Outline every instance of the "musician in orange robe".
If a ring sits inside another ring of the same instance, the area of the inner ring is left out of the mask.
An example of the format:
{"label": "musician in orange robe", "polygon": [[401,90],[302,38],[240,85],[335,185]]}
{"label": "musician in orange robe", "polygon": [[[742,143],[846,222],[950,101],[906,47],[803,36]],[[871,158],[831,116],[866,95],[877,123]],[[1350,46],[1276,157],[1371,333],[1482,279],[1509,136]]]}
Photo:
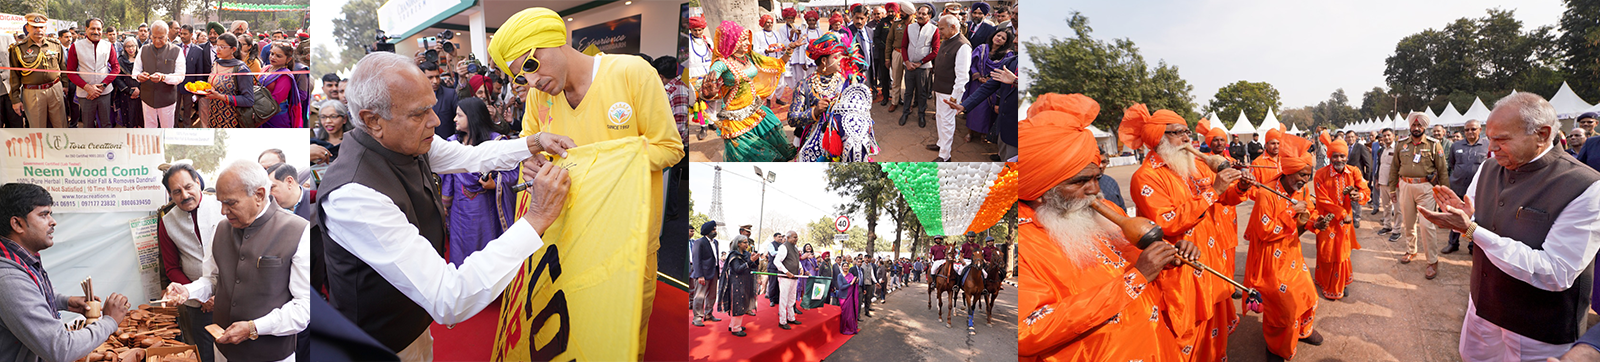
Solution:
{"label": "musician in orange robe", "polygon": [[1345,296],[1345,287],[1352,282],[1350,257],[1352,250],[1361,248],[1355,236],[1355,228],[1351,207],[1352,202],[1363,204],[1370,201],[1371,192],[1359,169],[1347,164],[1349,148],[1343,139],[1333,140],[1325,129],[1318,139],[1327,147],[1329,166],[1316,171],[1314,179],[1317,213],[1323,217],[1316,219],[1317,249],[1316,282],[1321,288],[1323,297],[1330,300],[1338,300]]}
{"label": "musician in orange robe", "polygon": [[[1309,141],[1294,135],[1283,135],[1279,149],[1282,172],[1261,182],[1268,188],[1241,186],[1249,188],[1247,196],[1255,202],[1245,233],[1249,246],[1244,285],[1257,289],[1263,297],[1262,327],[1270,360],[1280,361],[1294,356],[1298,340],[1320,346],[1323,337],[1312,328],[1316,304],[1315,289],[1305,261],[1302,256],[1299,235],[1311,227],[1311,221],[1316,215],[1316,210],[1311,208],[1313,200],[1306,185],[1312,178],[1314,157],[1307,151],[1310,145]],[[1295,200],[1293,204],[1273,192],[1289,195]]]}
{"label": "musician in orange robe", "polygon": [[[1144,162],[1132,177],[1130,190],[1139,216],[1153,220],[1163,231],[1165,240],[1181,247],[1185,243],[1192,243],[1202,250],[1199,262],[1209,265],[1221,265],[1225,255],[1234,251],[1224,248],[1236,234],[1226,234],[1221,224],[1238,222],[1215,209],[1216,204],[1236,205],[1243,200],[1242,193],[1231,186],[1243,173],[1231,168],[1215,172],[1193,154],[1189,130],[1183,118],[1170,110],[1160,110],[1151,115],[1144,104],[1136,104],[1125,111],[1118,132],[1123,144],[1150,149]],[[1235,313],[1230,289],[1219,278],[1205,276],[1196,267],[1165,270],[1172,278],[1163,278],[1157,284],[1162,291],[1168,325],[1178,339],[1183,361],[1217,361],[1226,357],[1227,337],[1235,327],[1238,317]]]}
{"label": "musician in orange robe", "polygon": [[1253,178],[1259,181],[1273,178],[1272,175],[1280,173],[1279,151],[1282,137],[1286,134],[1277,128],[1273,128],[1268,131],[1265,137],[1263,156],[1256,158],[1252,163],[1253,167],[1251,171]]}
{"label": "musician in orange robe", "polygon": [[[1166,317],[1161,308],[1161,291],[1149,284],[1159,278],[1169,278],[1158,271],[1176,265],[1177,250],[1170,244],[1157,242],[1142,251],[1123,237],[1116,226],[1088,207],[1093,202],[1108,202],[1098,198],[1101,163],[1092,134],[1086,129],[1100,110],[1096,102],[1082,94],[1063,95],[1051,93],[1040,96],[1030,108],[1028,118],[1019,123],[1019,162],[1019,248],[1028,251],[1019,255],[1019,314],[1027,317],[1018,324],[1019,361],[1171,361],[1179,359],[1175,338],[1163,321]],[[1187,253],[1197,253],[1191,244]]]}
{"label": "musician in orange robe", "polygon": [[[1219,202],[1215,204],[1210,212],[1216,214],[1217,236],[1216,241],[1223,252],[1217,253],[1217,258],[1204,263],[1209,266],[1229,276],[1235,275],[1236,268],[1235,255],[1238,244],[1238,215],[1236,211],[1236,205]],[[1228,135],[1222,127],[1211,127],[1211,121],[1207,119],[1201,119],[1197,124],[1196,130],[1197,134],[1204,134],[1207,141],[1215,144],[1219,142],[1223,145],[1227,144]],[[1239,293],[1233,285],[1219,279],[1215,279],[1215,285],[1223,293]],[[1238,314],[1228,313],[1231,319],[1227,320],[1230,334],[1238,321]],[[1226,147],[1211,147],[1211,154],[1228,157]],[[1232,294],[1239,298],[1243,294]]]}

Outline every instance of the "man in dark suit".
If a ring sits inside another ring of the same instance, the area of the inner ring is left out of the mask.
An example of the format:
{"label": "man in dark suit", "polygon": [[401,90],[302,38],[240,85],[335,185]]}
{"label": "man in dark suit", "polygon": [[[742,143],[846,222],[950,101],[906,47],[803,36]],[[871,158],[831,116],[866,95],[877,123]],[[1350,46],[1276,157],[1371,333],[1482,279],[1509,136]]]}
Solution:
{"label": "man in dark suit", "polygon": [[[1343,134],[1343,138],[1349,146],[1348,160],[1347,164],[1355,167],[1359,169],[1362,175],[1368,175],[1373,167],[1373,160],[1367,146],[1359,142],[1355,132],[1347,132]],[[1352,201],[1351,205],[1354,216],[1356,228],[1360,228],[1361,212],[1362,206],[1360,203]]]}
{"label": "man in dark suit", "polygon": [[990,5],[984,2],[979,2],[972,5],[969,11],[969,20],[966,25],[968,41],[974,49],[981,44],[988,44],[991,40],[997,30],[995,26],[987,21],[986,18],[991,10]]}
{"label": "man in dark suit", "polygon": [[1264,152],[1264,147],[1259,139],[1259,135],[1252,133],[1250,142],[1247,145],[1248,159],[1240,160],[1245,163],[1251,163],[1256,158],[1261,156]]}
{"label": "man in dark suit", "polygon": [[1248,154],[1246,143],[1241,142],[1239,137],[1234,137],[1229,145],[1228,150],[1229,154],[1237,158],[1236,162],[1243,164],[1249,164],[1253,157],[1246,158]]}
{"label": "man in dark suit", "polygon": [[716,288],[719,268],[717,264],[717,243],[714,239],[716,235],[716,221],[707,221],[700,228],[701,238],[695,240],[692,246],[693,264],[691,275],[695,282],[693,286],[694,290],[693,308],[695,313],[692,324],[698,327],[704,327],[703,321],[709,319],[715,321],[720,320],[711,315],[716,299],[714,292]]}
{"label": "man in dark suit", "polygon": [[[212,64],[210,46],[205,40],[210,38],[203,32],[195,32],[191,25],[181,25],[179,35],[182,40],[185,60],[185,70],[191,74],[206,74],[212,72]],[[198,113],[198,105],[194,98],[197,96],[183,87],[178,87],[179,97],[179,103],[176,126],[181,127],[186,127],[192,124]],[[199,81],[205,81],[207,77],[200,75],[185,76],[184,84]]]}

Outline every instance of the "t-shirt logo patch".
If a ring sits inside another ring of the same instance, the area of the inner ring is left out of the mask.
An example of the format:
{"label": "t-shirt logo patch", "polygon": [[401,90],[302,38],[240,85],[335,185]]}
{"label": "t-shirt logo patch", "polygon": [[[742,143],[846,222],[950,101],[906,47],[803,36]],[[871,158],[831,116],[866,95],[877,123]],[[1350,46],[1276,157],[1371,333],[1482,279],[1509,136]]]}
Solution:
{"label": "t-shirt logo patch", "polygon": [[628,123],[634,114],[632,106],[625,102],[617,102],[610,106],[608,110],[607,115],[610,124],[607,128],[615,130],[629,128]]}

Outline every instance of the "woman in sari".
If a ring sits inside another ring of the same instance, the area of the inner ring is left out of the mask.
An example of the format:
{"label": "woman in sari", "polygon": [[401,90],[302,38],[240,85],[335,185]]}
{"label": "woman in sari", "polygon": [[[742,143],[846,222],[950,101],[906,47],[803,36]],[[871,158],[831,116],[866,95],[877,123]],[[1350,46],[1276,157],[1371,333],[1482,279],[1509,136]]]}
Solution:
{"label": "woman in sari", "polygon": [[273,44],[269,49],[270,71],[275,73],[260,76],[260,83],[267,88],[278,105],[279,111],[259,126],[263,128],[302,128],[304,123],[303,100],[307,97],[302,92],[292,74],[286,73],[291,71],[292,62],[291,55],[285,52],[292,51],[292,47],[286,43],[279,42]]}
{"label": "woman in sari", "polygon": [[[973,50],[971,66],[972,76],[966,86],[966,94],[974,94],[979,87],[989,80],[990,74],[993,70],[1001,68],[1016,58],[1014,38],[1015,34],[1009,29],[1004,29],[995,33],[991,42],[979,45]],[[967,119],[966,124],[970,131],[966,137],[966,142],[972,142],[975,135],[983,136],[993,134],[992,127],[999,113],[995,106],[996,100],[994,95],[977,106],[967,110]],[[986,136],[983,140],[992,142],[994,138]]]}
{"label": "woman in sari", "polygon": [[734,238],[735,249],[728,254],[724,264],[724,275],[722,279],[723,288],[718,299],[717,307],[721,311],[727,312],[730,316],[729,330],[732,335],[740,337],[747,336],[741,324],[745,315],[754,315],[755,278],[753,272],[758,262],[757,254],[753,253],[750,246],[751,240],[743,235],[739,235]]}
{"label": "woman in sari", "polygon": [[219,75],[221,74],[250,72],[239,58],[245,54],[240,47],[241,43],[231,34],[222,34],[212,42],[217,55],[213,67],[215,73],[207,78],[212,87],[204,96],[201,102],[206,105],[203,109],[201,120],[203,126],[213,128],[240,128],[239,107],[251,107],[254,103],[250,93],[255,85],[255,77],[246,74],[236,75]]}
{"label": "woman in sari", "polygon": [[[804,275],[813,276],[817,275],[819,264],[811,244],[808,243],[803,246],[800,257],[800,265]],[[809,286],[810,278],[804,277],[799,277],[797,285],[797,300],[800,304],[796,308],[796,314],[802,314],[801,311],[810,299]]]}
{"label": "woman in sari", "polygon": [[788,58],[790,51],[786,51],[781,58],[771,58],[751,51],[751,32],[731,21],[724,21],[717,30],[716,55],[700,89],[700,98],[707,100],[721,100],[717,114],[719,135],[724,139],[724,162],[762,162],[787,161],[793,158],[795,150],[782,135],[782,124],[771,109],[765,106],[763,100],[773,94],[779,77],[784,71],[783,59]]}
{"label": "woman in sari", "polygon": [[[516,193],[508,190],[517,183],[517,170],[490,171],[487,175],[480,173],[457,173],[440,175],[442,184],[441,190],[449,234],[449,261],[459,266],[471,253],[484,249],[491,240],[496,239],[518,219],[514,216]],[[447,140],[467,145],[476,146],[484,142],[507,138],[494,131],[489,109],[484,101],[475,97],[469,97],[458,102],[455,121],[457,132]]]}
{"label": "woman in sari", "polygon": [[834,280],[836,292],[840,305],[840,334],[855,335],[859,330],[858,323],[862,304],[859,285],[855,283],[860,276],[861,270],[856,266],[865,261],[859,256],[847,267],[841,265],[840,269],[845,273],[840,275]]}

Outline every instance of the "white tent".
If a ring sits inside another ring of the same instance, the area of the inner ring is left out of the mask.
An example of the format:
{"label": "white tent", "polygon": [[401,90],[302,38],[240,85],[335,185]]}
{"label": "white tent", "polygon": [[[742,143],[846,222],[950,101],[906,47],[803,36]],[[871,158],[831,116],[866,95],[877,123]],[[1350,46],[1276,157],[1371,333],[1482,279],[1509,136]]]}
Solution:
{"label": "white tent", "polygon": [[1464,124],[1466,120],[1461,113],[1456,110],[1452,103],[1447,102],[1445,107],[1439,116],[1433,120],[1433,124],[1449,126],[1457,124]]}
{"label": "white tent", "polygon": [[1232,128],[1227,133],[1237,135],[1244,134],[1252,134],[1257,132],[1256,129],[1247,118],[1243,112],[1241,112],[1238,119]]}
{"label": "white tent", "polygon": [[1298,125],[1292,125],[1291,129],[1290,129],[1287,133],[1295,135],[1299,135],[1299,134],[1303,133],[1298,127]]}
{"label": "white tent", "polygon": [[1565,81],[1559,90],[1549,101],[1556,111],[1558,119],[1571,119],[1576,117],[1592,106],[1586,102],[1577,95]]}
{"label": "white tent", "polygon": [[1256,129],[1258,134],[1265,134],[1268,130],[1276,128],[1282,131],[1284,129],[1272,110],[1269,110],[1260,126]]}
{"label": "white tent", "polygon": [[1448,127],[1464,125],[1468,120],[1477,120],[1481,123],[1487,120],[1491,112],[1489,108],[1479,98],[1475,98],[1475,101],[1463,115],[1459,122],[1452,124],[1446,126]]}
{"label": "white tent", "polygon": [[1097,145],[1102,153],[1114,155],[1120,154],[1117,149],[1117,139],[1115,134],[1103,131],[1092,125],[1087,128],[1092,134],[1096,140]]}

